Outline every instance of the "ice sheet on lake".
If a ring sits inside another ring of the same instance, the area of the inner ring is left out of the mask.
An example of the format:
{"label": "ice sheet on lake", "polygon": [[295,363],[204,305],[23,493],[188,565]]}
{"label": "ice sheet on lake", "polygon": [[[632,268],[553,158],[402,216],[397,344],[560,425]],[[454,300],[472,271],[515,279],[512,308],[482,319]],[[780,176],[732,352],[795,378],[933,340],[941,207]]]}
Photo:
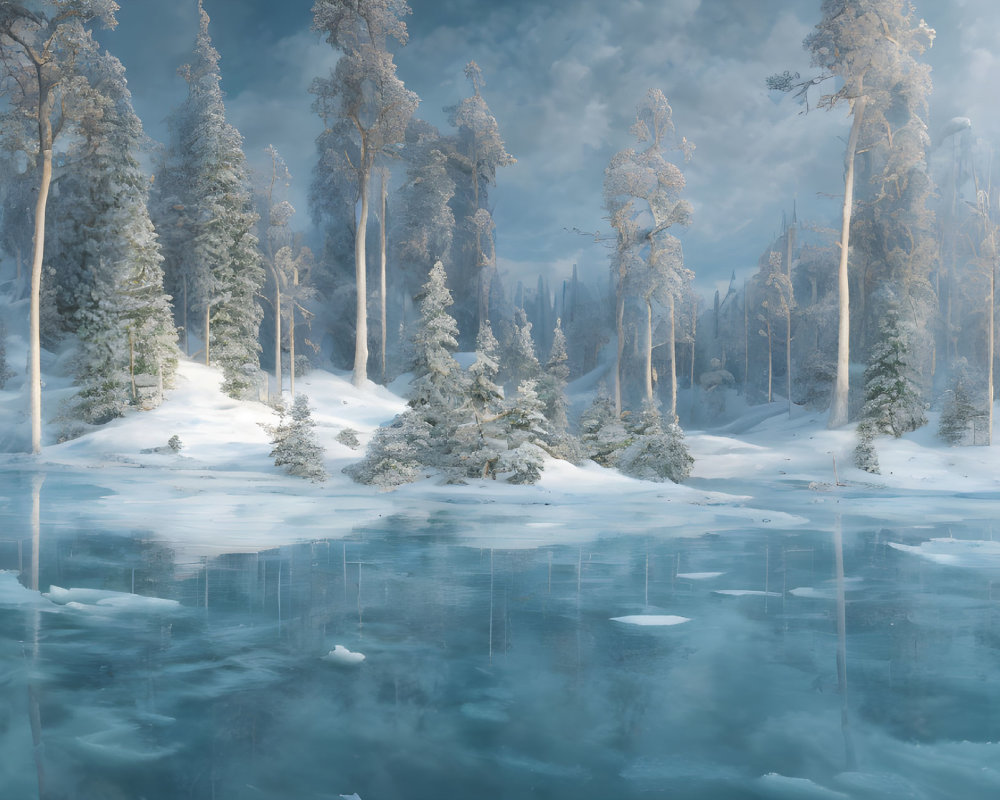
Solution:
{"label": "ice sheet on lake", "polygon": [[761,590],[741,589],[731,589],[727,590],[713,590],[714,594],[733,596],[755,596],[778,597],[782,597],[781,593]]}
{"label": "ice sheet on lake", "polygon": [[689,580],[706,580],[721,576],[725,572],[692,572],[688,573],[677,573],[676,577],[679,578]]}

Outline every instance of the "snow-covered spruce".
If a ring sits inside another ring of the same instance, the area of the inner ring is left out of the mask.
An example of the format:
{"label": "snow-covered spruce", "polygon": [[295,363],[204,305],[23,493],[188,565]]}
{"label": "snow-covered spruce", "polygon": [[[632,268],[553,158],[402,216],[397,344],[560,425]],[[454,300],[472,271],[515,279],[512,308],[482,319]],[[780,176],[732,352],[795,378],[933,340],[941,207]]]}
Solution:
{"label": "snow-covered spruce", "polygon": [[624,474],[645,480],[681,482],[689,476],[694,462],[685,444],[682,429],[675,423],[664,426],[658,410],[651,404],[646,402],[633,427],[631,443],[623,450],[618,458],[618,468]]}
{"label": "snow-covered spruce", "polygon": [[626,444],[627,432],[622,421],[615,411],[614,401],[608,393],[606,386],[602,384],[590,407],[583,412],[580,421],[580,431],[582,447],[586,457],[591,459],[601,466],[612,467],[616,465],[621,451]]}
{"label": "snow-covered spruce", "polygon": [[875,435],[890,434],[897,438],[922,426],[927,423],[920,391],[913,378],[913,371],[909,360],[910,347],[900,326],[898,313],[890,307],[880,325],[880,339],[873,348],[869,362],[864,374],[865,400],[861,415],[863,420],[869,423]]}
{"label": "snow-covered spruce", "polygon": [[154,184],[157,229],[165,233],[162,239],[167,287],[174,298],[179,324],[207,339],[208,358],[222,368],[224,375],[223,390],[232,397],[246,396],[256,384],[260,346],[257,339],[263,312],[256,299],[265,279],[254,228],[258,220],[253,208],[251,183],[240,133],[227,121],[220,83],[219,57],[208,32],[209,18],[199,3],[200,25],[191,62],[181,70],[188,84],[188,98],[169,116],[170,146],[157,174],[163,179]]}
{"label": "snow-covered spruce", "polygon": [[416,410],[409,409],[396,417],[390,425],[379,428],[373,436],[363,459],[345,468],[344,472],[357,482],[388,489],[424,478],[428,471],[422,462],[428,451],[431,434],[430,426]]}
{"label": "snow-covered spruce", "polygon": [[270,454],[276,466],[283,466],[289,474],[309,479],[315,482],[323,482],[327,476],[322,463],[323,448],[317,443],[314,431],[315,425],[306,395],[298,394],[295,399],[290,412],[287,408],[281,409],[281,420],[278,426],[269,430],[273,447]]}

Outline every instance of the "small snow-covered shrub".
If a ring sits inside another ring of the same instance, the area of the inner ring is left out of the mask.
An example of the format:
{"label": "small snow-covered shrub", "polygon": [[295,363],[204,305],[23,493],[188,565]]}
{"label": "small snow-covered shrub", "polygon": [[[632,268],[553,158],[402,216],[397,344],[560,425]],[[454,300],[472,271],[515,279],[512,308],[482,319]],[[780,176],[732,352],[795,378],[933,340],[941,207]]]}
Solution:
{"label": "small snow-covered shrub", "polygon": [[604,392],[600,392],[588,409],[583,412],[580,421],[580,428],[582,448],[586,456],[602,466],[609,467],[615,466],[621,451],[626,444],[627,434],[623,422],[615,412],[614,401]]}
{"label": "small snow-covered shrub", "polygon": [[319,482],[326,480],[326,474],[322,462],[323,449],[315,440],[314,430],[315,426],[306,396],[301,394],[296,396],[294,403],[290,411],[284,410],[281,415],[281,421],[276,428],[271,429],[271,441],[274,446],[270,454],[275,460],[275,465],[284,467],[289,474]]}
{"label": "small snow-covered shrub", "polygon": [[357,431],[347,426],[336,435],[336,441],[352,449],[356,449],[360,447],[360,442],[357,436]]}
{"label": "small snow-covered shrub", "polygon": [[426,474],[421,458],[427,451],[431,434],[430,427],[417,411],[410,409],[396,417],[390,425],[378,429],[369,444],[365,457],[360,461],[345,468],[344,472],[357,482],[384,488],[391,488],[418,480]]}
{"label": "small snow-covered shrub", "polygon": [[645,480],[681,482],[689,476],[694,462],[685,444],[682,429],[675,423],[663,427],[657,410],[646,404],[638,416],[634,427],[633,440],[621,453],[617,462],[619,470],[624,474]]}
{"label": "small snow-covered shrub", "polygon": [[872,474],[880,474],[880,468],[874,442],[877,431],[869,421],[864,421],[859,424],[857,429],[858,441],[854,451],[854,462],[857,467]]}
{"label": "small snow-covered shrub", "polygon": [[537,446],[527,441],[514,448],[500,453],[496,468],[496,472],[502,475],[507,475],[507,482],[514,484],[532,484],[538,481],[543,470],[543,462],[544,452]]}
{"label": "small snow-covered shrub", "polygon": [[170,449],[174,452],[179,452],[183,448],[183,444],[179,436],[175,434],[171,436],[168,440],[167,444]]}

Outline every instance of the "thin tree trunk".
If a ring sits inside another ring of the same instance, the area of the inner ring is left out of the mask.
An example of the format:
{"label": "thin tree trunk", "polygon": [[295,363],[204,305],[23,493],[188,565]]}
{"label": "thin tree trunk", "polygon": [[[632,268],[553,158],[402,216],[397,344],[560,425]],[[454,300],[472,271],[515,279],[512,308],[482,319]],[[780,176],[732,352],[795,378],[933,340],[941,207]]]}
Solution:
{"label": "thin tree trunk", "polygon": [[788,229],[786,236],[787,253],[786,258],[786,276],[788,280],[788,296],[786,300],[786,387],[789,419],[792,415],[792,373],[791,342],[791,325],[792,281],[792,263],[796,234],[796,229],[793,214],[793,223]]}
{"label": "thin tree trunk", "polygon": [[380,199],[381,208],[380,217],[380,309],[381,333],[380,347],[381,365],[381,372],[382,384],[386,383],[387,372],[386,351],[387,325],[387,307],[386,288],[387,252],[386,223],[387,195],[387,170],[383,169],[379,172],[381,176]]}
{"label": "thin tree trunk", "polygon": [[128,331],[129,345],[129,368],[132,399],[134,403],[137,397],[137,392],[135,379],[134,358],[134,335],[133,331],[130,327]]}
{"label": "thin tree trunk", "polygon": [[694,420],[695,396],[695,368],[698,304],[697,297],[692,302],[692,328],[691,351],[690,378],[690,392],[691,398],[690,402],[691,410],[691,420]]}
{"label": "thin tree trunk", "polygon": [[669,324],[669,338],[668,342],[670,361],[671,392],[669,410],[669,423],[677,423],[677,381],[676,358],[675,317],[675,302],[673,294],[669,292],[668,296]]}
{"label": "thin tree trunk", "polygon": [[744,396],[749,404],[748,393],[749,367],[749,336],[748,313],[750,302],[748,282],[745,279],[744,286],[744,366],[743,390]]}
{"label": "thin tree trunk", "polygon": [[182,311],[182,327],[184,331],[184,351],[186,356],[190,356],[187,315],[188,305],[187,276],[183,274],[182,279],[182,293],[183,299],[181,313]]}
{"label": "thin tree trunk", "polygon": [[211,304],[207,303],[205,307],[204,320],[204,341],[205,363],[206,367],[210,365],[210,312]]}
{"label": "thin tree trunk", "polygon": [[355,387],[363,387],[367,380],[368,343],[367,318],[366,249],[366,237],[369,209],[369,174],[362,174],[360,182],[360,198],[361,206],[358,227],[355,234],[356,298],[356,331],[355,354],[352,382]]}
{"label": "thin tree trunk", "polygon": [[855,168],[854,164],[860,130],[867,99],[863,95],[854,101],[853,120],[845,157],[845,190],[843,206],[838,275],[839,309],[838,342],[838,353],[835,385],[827,428],[841,427],[848,422],[849,369],[850,354],[849,341],[850,330],[848,264],[850,231],[853,203]]}
{"label": "thin tree trunk", "polygon": [[295,304],[293,301],[290,308],[289,330],[290,344],[290,393],[293,400],[295,396],[295,388],[294,384],[295,380]]}
{"label": "thin tree trunk", "polygon": [[622,412],[621,387],[621,374],[624,349],[624,301],[623,290],[619,288],[616,306],[616,322],[617,344],[614,384],[614,395],[616,415],[620,416]]}
{"label": "thin tree trunk", "polygon": [[992,446],[993,411],[994,401],[994,363],[995,341],[995,308],[996,254],[995,242],[991,256],[991,269],[989,300],[988,351],[988,378],[987,382],[988,410],[987,445]]}
{"label": "thin tree trunk", "polygon": [[282,394],[281,340],[282,329],[281,328],[281,318],[282,308],[279,276],[276,268],[272,267],[273,276],[275,280],[275,349],[274,354],[275,364],[274,368],[275,378],[275,397],[280,401]]}
{"label": "thin tree trunk", "polygon": [[792,369],[791,346],[791,297],[786,307],[786,389],[787,395],[789,419],[792,415],[792,401],[791,397],[792,391]]}
{"label": "thin tree trunk", "polygon": [[[31,428],[31,446],[33,455],[41,452],[41,381],[40,358],[40,298],[45,232],[45,215],[52,174],[52,129],[50,117],[51,96],[43,88],[39,103],[39,135],[42,148],[42,171],[35,211],[35,218],[29,320],[29,372]],[[42,85],[40,74],[38,83]]]}
{"label": "thin tree trunk", "polygon": [[653,336],[651,297],[647,296],[646,301],[647,314],[646,327],[645,387],[646,399],[651,407],[654,401],[653,392],[652,362]]}
{"label": "thin tree trunk", "polygon": [[767,401],[770,405],[773,399],[772,387],[773,371],[773,347],[771,323],[769,317],[766,322],[767,329],[768,351],[768,382]]}

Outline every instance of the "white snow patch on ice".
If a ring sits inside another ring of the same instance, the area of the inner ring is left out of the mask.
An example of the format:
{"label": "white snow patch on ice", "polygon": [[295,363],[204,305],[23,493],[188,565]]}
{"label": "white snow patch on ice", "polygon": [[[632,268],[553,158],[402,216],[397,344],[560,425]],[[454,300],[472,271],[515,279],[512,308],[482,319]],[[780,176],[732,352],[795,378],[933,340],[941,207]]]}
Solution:
{"label": "white snow patch on ice", "polygon": [[619,617],[611,618],[611,621],[640,626],[672,626],[692,621],[688,618],[674,615],[629,615]]}
{"label": "white snow patch on ice", "polygon": [[359,664],[364,661],[366,657],[363,653],[351,651],[343,645],[337,644],[332,651],[329,651],[322,659],[340,665],[345,665],[349,666]]}

